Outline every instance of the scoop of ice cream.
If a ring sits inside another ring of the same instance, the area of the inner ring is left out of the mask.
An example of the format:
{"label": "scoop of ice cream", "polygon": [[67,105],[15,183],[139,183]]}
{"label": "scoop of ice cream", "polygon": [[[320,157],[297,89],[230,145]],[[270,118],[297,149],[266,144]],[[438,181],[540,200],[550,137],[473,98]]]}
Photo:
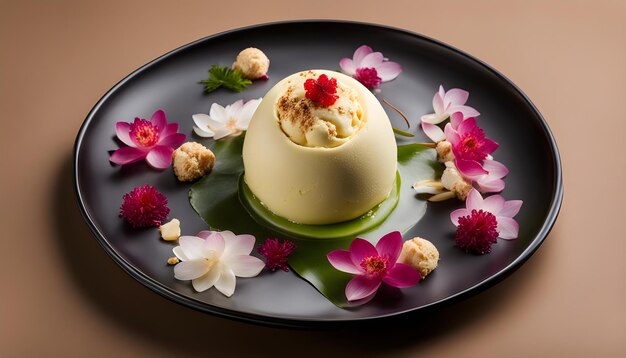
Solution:
{"label": "scoop of ice cream", "polygon": [[233,70],[239,71],[246,79],[254,80],[265,76],[269,68],[270,62],[267,56],[260,50],[256,48],[251,47],[245,49],[240,52],[232,66]]}
{"label": "scoop of ice cream", "polygon": [[439,253],[436,247],[429,241],[419,237],[416,237],[412,239],[404,242],[403,247],[398,262],[407,264],[417,269],[423,277],[427,276],[430,273],[438,266]]}
{"label": "scoop of ice cream", "polygon": [[321,147],[332,148],[343,144],[361,128],[363,124],[362,109],[355,92],[341,81],[337,81],[336,101],[331,106],[324,106],[306,98],[304,84],[307,79],[315,79],[320,75],[314,71],[306,71],[288,80],[281,95],[276,103],[276,111],[281,129],[290,140],[299,145],[309,147]]}

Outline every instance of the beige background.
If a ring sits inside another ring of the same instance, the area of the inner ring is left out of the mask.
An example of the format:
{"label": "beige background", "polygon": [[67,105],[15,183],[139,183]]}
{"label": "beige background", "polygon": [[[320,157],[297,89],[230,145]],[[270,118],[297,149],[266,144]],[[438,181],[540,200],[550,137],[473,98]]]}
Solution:
{"label": "beige background", "polygon": [[[81,1],[13,1],[0,2],[0,144],[1,176],[0,235],[4,250],[0,257],[0,356],[34,356],[38,353],[54,356],[160,356],[185,355],[237,356],[253,352],[285,357],[299,349],[312,356],[318,350],[332,356],[353,352],[376,355],[405,356],[521,357],[526,356],[626,356],[625,176],[624,136],[626,132],[626,3],[622,1],[517,1],[504,4],[499,1],[373,1],[310,1],[296,6],[294,1],[276,1],[273,7],[262,1],[106,1],[89,3]],[[369,333],[294,331],[253,326],[198,313],[159,297],[122,272],[90,235],[77,210],[72,189],[70,159],[75,136],[88,111],[107,90],[131,71],[169,50],[213,33],[251,24],[302,18],[350,19],[392,25],[434,37],[466,51],[494,66],[521,87],[541,110],[555,134],[563,160],[565,197],[560,217],[544,245],[522,268],[497,286],[402,330],[384,326]]]}

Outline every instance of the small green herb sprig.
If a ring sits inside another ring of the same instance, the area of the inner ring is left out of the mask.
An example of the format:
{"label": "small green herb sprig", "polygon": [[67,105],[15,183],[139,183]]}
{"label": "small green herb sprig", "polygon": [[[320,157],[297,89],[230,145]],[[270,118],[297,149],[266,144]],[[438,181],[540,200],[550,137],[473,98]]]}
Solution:
{"label": "small green herb sprig", "polygon": [[243,77],[241,73],[233,70],[225,66],[214,65],[208,71],[209,75],[208,79],[200,81],[204,86],[204,93],[210,93],[223,86],[233,91],[238,92],[242,91],[253,82]]}

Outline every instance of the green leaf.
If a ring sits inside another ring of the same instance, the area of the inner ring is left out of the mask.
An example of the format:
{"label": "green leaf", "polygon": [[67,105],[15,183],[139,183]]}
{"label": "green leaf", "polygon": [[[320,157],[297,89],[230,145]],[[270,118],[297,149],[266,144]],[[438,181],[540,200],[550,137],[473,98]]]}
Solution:
{"label": "green leaf", "polygon": [[210,93],[223,86],[236,92],[242,92],[248,85],[252,83],[251,81],[243,77],[241,73],[233,70],[225,66],[213,65],[209,71],[209,78],[200,82],[205,85],[204,90],[205,93]]}
{"label": "green leaf", "polygon": [[[334,269],[327,260],[326,255],[335,249],[347,249],[354,237],[347,237],[320,239],[303,238],[299,236],[273,230],[256,222],[248,213],[239,199],[239,179],[243,172],[242,150],[244,137],[242,136],[215,141],[211,147],[218,161],[211,174],[206,176],[193,185],[190,190],[190,203],[212,230],[230,230],[238,234],[245,233],[254,235],[257,239],[257,245],[270,236],[293,240],[297,247],[289,259],[290,266],[296,273],[309,282],[333,303],[340,307],[350,307],[345,297],[345,286],[352,276]],[[382,224],[357,235],[375,244],[384,234],[395,230],[405,233],[419,221],[426,211],[426,201],[418,198],[411,186],[414,181],[426,179],[435,179],[441,175],[441,165],[437,163],[435,151],[419,144],[398,146],[398,171],[401,178],[397,205]],[[341,230],[348,230],[351,223],[334,224],[337,225],[345,224],[346,228],[334,228]]]}
{"label": "green leaf", "polygon": [[407,137],[414,137],[415,135],[411,133],[395,128],[392,128],[393,132],[399,135]]}

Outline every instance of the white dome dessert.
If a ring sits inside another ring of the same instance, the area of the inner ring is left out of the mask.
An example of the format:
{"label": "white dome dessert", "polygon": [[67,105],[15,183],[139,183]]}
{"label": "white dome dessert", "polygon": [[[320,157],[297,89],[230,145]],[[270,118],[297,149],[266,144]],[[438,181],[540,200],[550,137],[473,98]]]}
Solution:
{"label": "white dome dessert", "polygon": [[[272,212],[293,222],[303,224],[331,224],[356,218],[368,212],[389,195],[396,176],[397,160],[397,149],[394,135],[388,117],[376,97],[360,83],[352,78],[337,72],[322,70],[312,70],[294,74],[280,81],[266,94],[251,120],[246,135],[243,148],[244,180],[254,195]],[[337,80],[337,99],[334,104],[325,107],[305,98],[304,82],[308,79],[316,79],[323,74]]]}

